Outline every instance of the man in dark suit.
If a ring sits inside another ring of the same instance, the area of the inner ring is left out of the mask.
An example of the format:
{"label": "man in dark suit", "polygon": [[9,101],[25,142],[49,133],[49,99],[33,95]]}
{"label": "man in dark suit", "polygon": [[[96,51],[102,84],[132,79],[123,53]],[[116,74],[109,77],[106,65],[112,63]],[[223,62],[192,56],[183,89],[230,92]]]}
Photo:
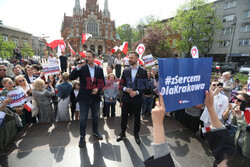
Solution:
{"label": "man in dark suit", "polygon": [[94,64],[95,57],[95,53],[93,51],[89,50],[90,51],[86,51],[86,60],[87,64],[86,65],[80,64],[75,68],[69,76],[70,80],[74,80],[78,78],[79,76],[80,80],[80,90],[77,98],[78,98],[79,103],[80,107],[80,136],[79,147],[83,147],[86,143],[85,141],[86,129],[86,124],[88,116],[89,108],[91,108],[92,116],[92,131],[95,138],[102,141],[103,137],[99,134],[98,130],[98,126],[100,107],[100,103],[101,99],[100,92],[104,87],[104,78],[103,69],[99,67]]}
{"label": "man in dark suit", "polygon": [[122,132],[119,135],[117,139],[118,142],[126,138],[125,133],[127,127],[128,115],[129,112],[132,111],[135,120],[134,121],[134,136],[137,144],[139,145],[140,143],[139,133],[140,129],[140,115],[142,103],[143,101],[142,96],[146,88],[148,79],[147,78],[147,71],[139,66],[138,64],[139,56],[137,52],[131,52],[129,56],[129,62],[131,66],[128,68],[124,69],[121,80],[120,85],[123,91],[122,100],[122,113],[121,128]]}

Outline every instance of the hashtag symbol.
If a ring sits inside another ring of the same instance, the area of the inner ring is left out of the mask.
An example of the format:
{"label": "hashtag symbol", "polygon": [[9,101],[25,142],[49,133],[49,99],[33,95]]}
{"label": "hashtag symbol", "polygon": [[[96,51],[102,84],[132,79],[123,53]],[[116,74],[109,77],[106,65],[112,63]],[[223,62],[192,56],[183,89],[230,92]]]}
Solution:
{"label": "hashtag symbol", "polygon": [[165,80],[165,84],[168,85],[171,83],[171,76],[167,76],[167,78]]}

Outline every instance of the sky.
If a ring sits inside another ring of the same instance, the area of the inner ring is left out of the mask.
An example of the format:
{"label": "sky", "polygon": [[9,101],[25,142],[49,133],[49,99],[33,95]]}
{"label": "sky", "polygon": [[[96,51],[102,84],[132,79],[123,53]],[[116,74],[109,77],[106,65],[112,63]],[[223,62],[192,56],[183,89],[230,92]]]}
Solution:
{"label": "sky", "polygon": [[[48,36],[49,40],[61,38],[60,31],[64,13],[68,16],[72,16],[75,3],[75,0],[0,0],[0,20],[2,20],[3,24],[9,26],[21,29],[34,35],[35,36]],[[152,15],[156,16],[160,19],[165,19],[174,16],[178,7],[186,1],[184,0],[108,0],[109,8],[111,15],[111,19],[116,21],[116,27],[125,24],[129,24],[135,26],[139,21],[147,16]],[[104,0],[96,0],[99,5],[100,9],[104,9]],[[85,8],[86,0],[80,0],[81,8]]]}

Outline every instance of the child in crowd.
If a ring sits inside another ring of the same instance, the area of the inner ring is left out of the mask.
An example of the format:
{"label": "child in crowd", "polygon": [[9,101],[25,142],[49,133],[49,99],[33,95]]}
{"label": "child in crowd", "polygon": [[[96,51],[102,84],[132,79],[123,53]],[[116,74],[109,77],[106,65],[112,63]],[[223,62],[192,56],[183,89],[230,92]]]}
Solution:
{"label": "child in crowd", "polygon": [[114,77],[116,76],[112,73],[108,75],[108,78],[106,82],[106,86],[104,90],[105,105],[107,114],[107,117],[109,117],[110,109],[111,106],[111,117],[115,117],[115,111],[116,99],[119,91],[119,87],[118,83],[115,82],[116,77]]}
{"label": "child in crowd", "polygon": [[77,102],[77,97],[79,92],[80,86],[80,82],[78,81],[76,81],[70,95],[71,109],[71,116],[72,120],[74,120],[74,116],[75,116],[75,120],[79,120],[80,112],[80,108],[78,100]]}

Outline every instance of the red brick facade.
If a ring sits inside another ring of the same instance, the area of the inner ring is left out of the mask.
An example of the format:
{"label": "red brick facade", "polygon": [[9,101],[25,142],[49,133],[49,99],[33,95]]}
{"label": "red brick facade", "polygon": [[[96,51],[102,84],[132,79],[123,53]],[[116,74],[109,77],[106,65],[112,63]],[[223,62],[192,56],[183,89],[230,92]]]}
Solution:
{"label": "red brick facade", "polygon": [[[61,35],[66,42],[69,42],[73,49],[77,52],[81,51],[83,49],[90,49],[94,51],[99,55],[106,53],[112,49],[117,43],[118,45],[120,41],[117,37],[116,33],[115,22],[110,19],[110,14],[108,8],[108,1],[106,0],[105,1],[104,11],[100,10],[96,0],[86,0],[86,8],[81,9],[79,0],[75,0],[75,6],[73,10],[73,16],[67,16],[64,13],[64,18],[62,24],[61,31]],[[90,33],[93,37],[86,41],[82,47],[82,39],[81,35],[85,33]],[[69,52],[69,50],[66,51]]]}

